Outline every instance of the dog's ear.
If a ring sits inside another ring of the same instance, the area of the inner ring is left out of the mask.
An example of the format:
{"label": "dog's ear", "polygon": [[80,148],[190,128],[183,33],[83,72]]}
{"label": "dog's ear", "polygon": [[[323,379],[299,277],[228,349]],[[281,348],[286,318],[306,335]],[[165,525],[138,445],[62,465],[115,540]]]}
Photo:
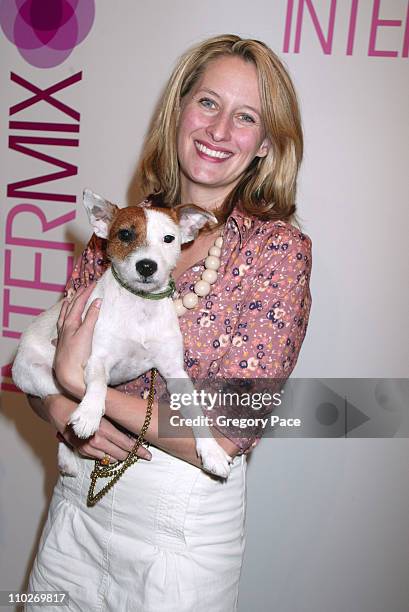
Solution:
{"label": "dog's ear", "polygon": [[217,219],[213,213],[202,208],[194,204],[181,204],[172,209],[176,211],[181,232],[181,242],[184,243],[192,241],[195,239],[200,229],[206,225],[206,223],[217,224]]}
{"label": "dog's ear", "polygon": [[107,238],[109,233],[109,228],[118,210],[118,207],[107,200],[96,194],[89,189],[84,189],[83,194],[83,203],[88,215],[88,217],[95,234],[102,238]]}

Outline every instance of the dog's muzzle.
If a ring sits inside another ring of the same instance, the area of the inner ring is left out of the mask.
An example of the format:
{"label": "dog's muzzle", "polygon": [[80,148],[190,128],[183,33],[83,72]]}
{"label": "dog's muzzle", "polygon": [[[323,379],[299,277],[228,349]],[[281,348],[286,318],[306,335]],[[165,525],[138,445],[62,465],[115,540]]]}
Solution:
{"label": "dog's muzzle", "polygon": [[145,278],[147,278],[155,273],[158,267],[156,262],[152,260],[148,259],[142,259],[135,264],[135,267],[138,273]]}

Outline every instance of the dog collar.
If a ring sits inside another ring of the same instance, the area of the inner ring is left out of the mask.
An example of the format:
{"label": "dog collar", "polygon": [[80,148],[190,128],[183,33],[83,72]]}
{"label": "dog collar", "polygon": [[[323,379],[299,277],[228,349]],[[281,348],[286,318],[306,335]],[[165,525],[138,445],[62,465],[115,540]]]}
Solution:
{"label": "dog collar", "polygon": [[111,263],[111,270],[114,277],[119,284],[124,288],[133,294],[140,297],[153,300],[158,300],[172,296],[176,289],[175,280],[170,276],[168,287],[164,290],[160,292],[146,292],[132,288],[121,279],[113,265]]}

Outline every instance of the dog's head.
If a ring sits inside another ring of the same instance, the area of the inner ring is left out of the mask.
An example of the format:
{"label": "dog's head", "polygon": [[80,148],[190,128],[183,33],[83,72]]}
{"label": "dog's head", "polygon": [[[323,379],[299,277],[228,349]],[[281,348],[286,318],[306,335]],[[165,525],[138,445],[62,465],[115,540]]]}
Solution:
{"label": "dog's head", "polygon": [[179,205],[171,209],[152,206],[132,206],[120,208],[86,188],[83,194],[83,202],[95,234],[108,240],[107,254],[124,281],[133,288],[144,291],[156,291],[166,286],[171,272],[176,265],[181,249],[181,244],[194,240],[201,228],[207,223],[218,222],[213,214],[193,204]]}

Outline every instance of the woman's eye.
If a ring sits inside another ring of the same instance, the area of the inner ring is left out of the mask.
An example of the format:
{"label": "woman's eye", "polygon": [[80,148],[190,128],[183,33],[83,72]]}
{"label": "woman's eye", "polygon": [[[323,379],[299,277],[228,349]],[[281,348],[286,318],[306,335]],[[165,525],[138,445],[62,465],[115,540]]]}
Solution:
{"label": "woman's eye", "polygon": [[122,241],[128,243],[134,240],[135,238],[135,231],[132,229],[120,229],[118,232],[118,238]]}
{"label": "woman's eye", "polygon": [[243,114],[239,116],[244,122],[249,123],[255,123],[255,121],[253,117],[247,114]]}
{"label": "woman's eye", "polygon": [[166,243],[170,243],[174,241],[175,237],[176,236],[170,235],[165,235],[164,238],[164,242]]}
{"label": "woman's eye", "polygon": [[213,108],[215,104],[211,99],[205,98],[203,98],[199,100],[199,103],[206,108]]}

